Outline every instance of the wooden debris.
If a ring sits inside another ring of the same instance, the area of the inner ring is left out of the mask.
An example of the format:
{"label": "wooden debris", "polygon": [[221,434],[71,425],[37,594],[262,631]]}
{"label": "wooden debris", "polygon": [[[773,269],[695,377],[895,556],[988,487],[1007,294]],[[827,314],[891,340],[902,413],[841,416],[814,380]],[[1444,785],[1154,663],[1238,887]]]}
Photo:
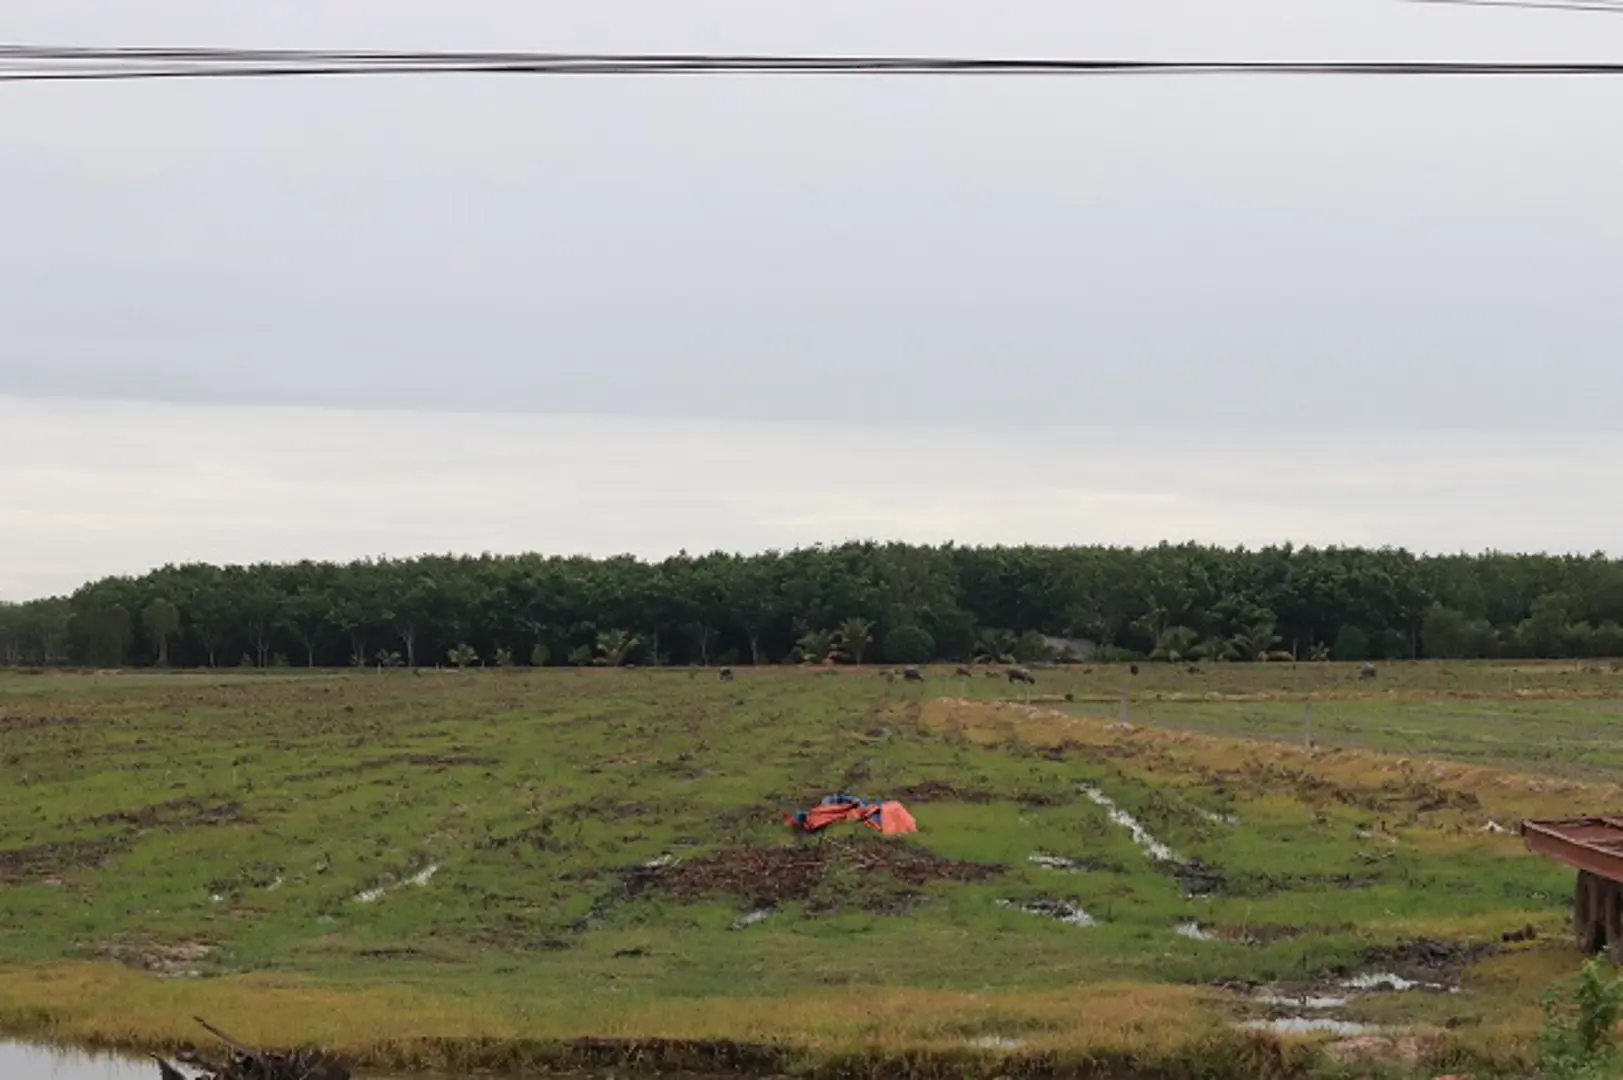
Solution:
{"label": "wooden debris", "polygon": [[[350,1080],[350,1071],[347,1066],[320,1050],[302,1050],[287,1054],[255,1049],[246,1045],[199,1017],[196,1021],[230,1049],[230,1058],[222,1065],[213,1065],[194,1057],[189,1060],[201,1070],[201,1080]],[[163,1059],[153,1055],[160,1069],[160,1080],[185,1080],[185,1074]]]}

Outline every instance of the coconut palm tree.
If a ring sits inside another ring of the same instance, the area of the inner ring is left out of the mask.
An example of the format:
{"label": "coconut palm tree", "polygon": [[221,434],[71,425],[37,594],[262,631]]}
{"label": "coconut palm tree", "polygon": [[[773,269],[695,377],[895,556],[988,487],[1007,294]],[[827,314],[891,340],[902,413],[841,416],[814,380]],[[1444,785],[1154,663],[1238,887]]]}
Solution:
{"label": "coconut palm tree", "polygon": [[836,636],[839,652],[852,663],[858,665],[862,663],[864,654],[872,640],[873,624],[867,620],[854,617],[845,620],[836,632]]}
{"label": "coconut palm tree", "polygon": [[981,630],[977,635],[973,658],[976,663],[1014,663],[1018,636],[1013,630],[990,628]]}
{"label": "coconut palm tree", "polygon": [[599,632],[596,643],[597,657],[594,662],[600,666],[619,667],[624,665],[631,655],[641,644],[639,636],[624,630],[610,630]]}
{"label": "coconut palm tree", "polygon": [[1199,647],[1199,632],[1187,626],[1171,626],[1161,632],[1155,648],[1150,655],[1150,659],[1177,663],[1193,657]]}
{"label": "coconut palm tree", "polygon": [[1225,658],[1243,661],[1262,661],[1268,659],[1274,647],[1280,640],[1275,623],[1271,621],[1263,621],[1230,639],[1225,650]]}
{"label": "coconut palm tree", "polygon": [[834,651],[834,636],[830,631],[809,629],[796,640],[796,652],[799,659],[804,662],[819,663]]}

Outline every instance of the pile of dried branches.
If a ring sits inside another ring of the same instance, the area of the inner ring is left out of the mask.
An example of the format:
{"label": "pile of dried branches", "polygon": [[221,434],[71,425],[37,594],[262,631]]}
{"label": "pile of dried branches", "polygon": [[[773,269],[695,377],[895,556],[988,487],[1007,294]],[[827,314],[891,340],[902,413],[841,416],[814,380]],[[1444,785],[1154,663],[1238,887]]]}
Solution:
{"label": "pile of dried branches", "polygon": [[[257,1050],[247,1046],[201,1018],[196,1021],[230,1049],[230,1058],[222,1065],[209,1064],[193,1053],[177,1059],[202,1071],[201,1080],[350,1080],[349,1068],[321,1050],[303,1050],[290,1053],[281,1053]],[[188,1080],[187,1074],[163,1058],[153,1055],[160,1069],[160,1080]]]}

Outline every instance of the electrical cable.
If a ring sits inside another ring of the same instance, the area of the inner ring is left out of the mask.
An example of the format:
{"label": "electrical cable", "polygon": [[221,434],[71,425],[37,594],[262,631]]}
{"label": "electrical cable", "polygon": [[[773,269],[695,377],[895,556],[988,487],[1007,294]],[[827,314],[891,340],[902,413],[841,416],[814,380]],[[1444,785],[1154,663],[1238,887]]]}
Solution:
{"label": "electrical cable", "polygon": [[[112,48],[0,45],[0,82],[444,74],[507,74],[598,76],[659,76],[709,74],[794,75],[1325,75],[1400,76],[1578,76],[1623,75],[1623,62],[1390,62],[1170,61],[1119,59],[1031,59],[895,56],[790,56],[694,54],[586,54],[503,52],[406,52],[192,48]],[[1566,0],[1412,0],[1416,2],[1474,3],[1489,6],[1517,3],[1560,3]]]}

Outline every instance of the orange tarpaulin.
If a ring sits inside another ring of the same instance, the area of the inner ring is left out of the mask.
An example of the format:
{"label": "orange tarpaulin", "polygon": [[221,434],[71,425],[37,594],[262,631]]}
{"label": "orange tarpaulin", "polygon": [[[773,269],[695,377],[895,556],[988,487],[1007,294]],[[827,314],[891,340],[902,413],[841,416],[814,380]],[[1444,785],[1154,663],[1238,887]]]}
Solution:
{"label": "orange tarpaulin", "polygon": [[916,821],[910,813],[900,802],[886,801],[880,805],[879,823],[881,833],[889,834],[914,833],[918,831]]}
{"label": "orange tarpaulin", "polygon": [[893,800],[869,800],[847,795],[828,796],[812,810],[783,815],[785,823],[808,832],[816,832],[832,824],[844,821],[860,822],[884,834],[889,835],[918,832],[916,820],[901,803]]}

